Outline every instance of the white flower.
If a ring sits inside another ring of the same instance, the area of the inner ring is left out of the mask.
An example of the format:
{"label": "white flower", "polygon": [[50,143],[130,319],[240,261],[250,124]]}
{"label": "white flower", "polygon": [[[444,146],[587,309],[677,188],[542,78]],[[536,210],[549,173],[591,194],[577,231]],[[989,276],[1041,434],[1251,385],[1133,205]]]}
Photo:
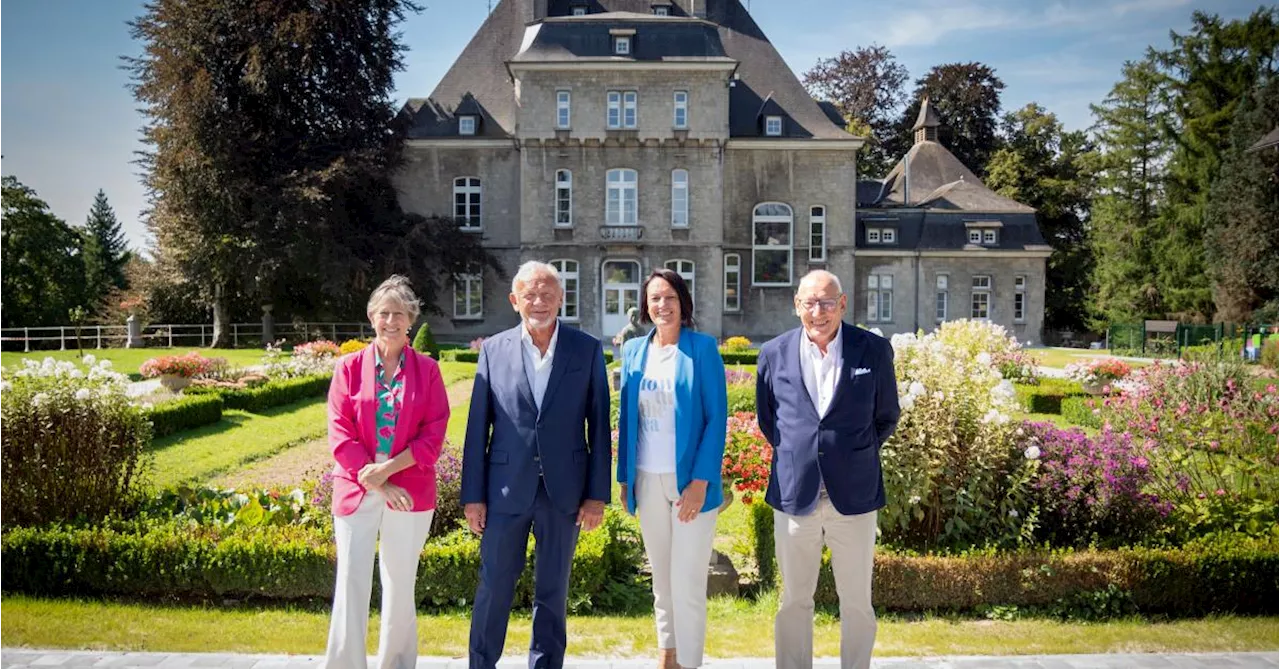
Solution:
{"label": "white flower", "polygon": [[1009,400],[1013,399],[1016,395],[1016,391],[1012,382],[1008,380],[1001,380],[997,385],[992,388],[990,392],[994,398]]}
{"label": "white flower", "polygon": [[984,366],[989,366],[992,361],[991,355],[985,351],[980,353],[975,357],[978,363]]}
{"label": "white flower", "polygon": [[97,361],[96,357],[92,354],[85,354],[82,360],[83,364],[90,366],[94,365]]}
{"label": "white flower", "polygon": [[78,401],[85,401],[91,399],[93,395],[92,391],[86,388],[82,388],[77,390],[75,394],[75,399]]}
{"label": "white flower", "polygon": [[1025,433],[1023,428],[1020,427],[1016,429],[1015,434],[1016,436],[1020,437],[1024,436]]}
{"label": "white flower", "polygon": [[1009,516],[1013,518],[1018,518],[1019,514],[1017,510],[1012,508],[1009,512]]}
{"label": "white flower", "polygon": [[899,398],[899,409],[903,412],[910,410],[914,406],[915,396],[908,394]]}
{"label": "white flower", "polygon": [[112,369],[113,365],[112,361],[108,359],[104,359],[98,362],[98,366],[103,369]]}
{"label": "white flower", "polygon": [[1034,460],[1040,458],[1041,452],[1037,446],[1033,445],[1026,448],[1024,452],[1025,459]]}
{"label": "white flower", "polygon": [[32,397],[31,402],[33,406],[38,407],[47,402],[49,398],[48,393],[37,393]]}
{"label": "white flower", "polygon": [[873,327],[868,331],[878,336],[883,337],[883,333],[881,329],[879,328]]}
{"label": "white flower", "polygon": [[984,423],[989,423],[994,422],[999,423],[1003,423],[1003,415],[998,410],[993,408],[986,413],[981,420]]}
{"label": "white flower", "polygon": [[945,393],[942,391],[935,391],[933,395],[934,399],[936,399],[940,401],[945,399]]}
{"label": "white flower", "polygon": [[9,392],[12,388],[12,384],[8,381],[0,381],[0,392]]}
{"label": "white flower", "polygon": [[79,379],[84,377],[84,373],[79,369],[72,369],[68,371],[71,378]]}
{"label": "white flower", "polygon": [[924,384],[919,381],[912,381],[909,387],[908,394],[913,397],[924,395],[926,391]]}
{"label": "white flower", "polygon": [[914,505],[918,504],[921,500],[920,495],[913,495],[908,499],[909,504]]}

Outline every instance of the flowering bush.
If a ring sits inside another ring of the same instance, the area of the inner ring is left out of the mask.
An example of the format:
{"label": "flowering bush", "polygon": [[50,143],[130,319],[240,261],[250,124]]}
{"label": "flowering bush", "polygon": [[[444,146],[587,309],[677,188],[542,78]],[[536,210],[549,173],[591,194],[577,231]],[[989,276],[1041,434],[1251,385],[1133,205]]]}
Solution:
{"label": "flowering bush", "polygon": [[0,421],[3,425],[0,465],[0,507],[5,525],[23,525],[72,520],[81,517],[95,519],[132,507],[144,467],[143,452],[151,437],[151,427],[141,409],[128,402],[126,377],[111,370],[111,361],[85,356],[83,366],[47,358],[42,362],[24,361],[23,366],[1,382]]}
{"label": "flowering bush", "polygon": [[296,357],[335,357],[341,355],[341,348],[333,342],[328,340],[315,340],[317,341],[308,342],[295,346],[292,354]]}
{"label": "flowering bush", "polygon": [[726,383],[729,385],[750,385],[754,391],[755,376],[752,372],[739,368],[730,368],[726,367],[725,373],[726,377]]}
{"label": "flowering bush", "polygon": [[455,446],[446,440],[444,447],[436,464],[437,498],[432,531],[433,535],[444,534],[462,526],[465,518],[461,501],[461,474],[462,460],[459,446]]}
{"label": "flowering bush", "polygon": [[1132,370],[1129,365],[1118,359],[1112,358],[1096,359],[1086,363],[1071,363],[1066,368],[1067,377],[1086,386],[1107,386],[1128,376]]}
{"label": "flowering bush", "polygon": [[1017,411],[1014,387],[996,367],[990,350],[1016,346],[998,326],[972,321],[956,321],[926,336],[896,334],[890,340],[895,350],[901,417],[895,434],[881,450],[888,505],[881,512],[881,529],[885,539],[915,546],[948,545],[1014,544],[1031,539],[1037,515],[1029,495],[1037,461],[1025,457],[1015,438],[1011,415]]}
{"label": "flowering bush", "polygon": [[721,348],[726,351],[736,352],[749,350],[751,347],[751,342],[748,338],[741,336],[733,336],[724,341]]}
{"label": "flowering bush", "polygon": [[149,359],[142,363],[139,371],[144,378],[153,378],[165,375],[172,375],[190,379],[209,374],[215,374],[225,369],[227,365],[226,358],[206,358],[194,350],[184,355],[162,356]]}
{"label": "flowering bush", "polygon": [[[268,377],[275,379],[286,379],[307,376],[332,374],[336,363],[336,346],[332,349],[325,346],[316,347],[305,344],[295,347],[293,355],[285,354],[279,341],[274,344],[268,344],[263,359],[263,368]],[[331,345],[331,342],[322,342]]]}
{"label": "flowering bush", "polygon": [[1174,515],[1183,532],[1194,535],[1226,529],[1259,534],[1274,526],[1277,501],[1277,464],[1278,398],[1275,384],[1251,390],[1251,379],[1243,366],[1234,361],[1178,363],[1141,368],[1119,384],[1121,395],[1104,399],[1099,411],[1105,426],[1126,431],[1143,442],[1156,473],[1152,488],[1161,498],[1174,503]]}
{"label": "flowering bush", "polygon": [[759,429],[755,414],[746,412],[739,412],[729,417],[727,422],[725,450],[722,471],[723,482],[741,492],[743,504],[752,504],[757,496],[767,488],[772,461],[773,449]]}
{"label": "flowering bush", "polygon": [[1037,384],[1039,380],[1037,369],[1037,361],[1023,349],[1018,349],[1000,351],[992,355],[993,364],[1000,370],[1002,377],[1015,383],[1030,384]]}
{"label": "flowering bush", "polygon": [[368,346],[369,342],[356,339],[344,341],[339,350],[339,355],[345,355],[362,350]]}
{"label": "flowering bush", "polygon": [[1097,541],[1123,543],[1140,542],[1152,534],[1173,506],[1147,491],[1154,479],[1146,447],[1128,434],[1105,429],[1097,437],[1089,437],[1080,429],[1061,430],[1048,423],[1026,423],[1017,433],[1026,457],[1040,462],[1034,486],[1039,493],[1042,525],[1040,533],[1056,545],[1082,545]]}

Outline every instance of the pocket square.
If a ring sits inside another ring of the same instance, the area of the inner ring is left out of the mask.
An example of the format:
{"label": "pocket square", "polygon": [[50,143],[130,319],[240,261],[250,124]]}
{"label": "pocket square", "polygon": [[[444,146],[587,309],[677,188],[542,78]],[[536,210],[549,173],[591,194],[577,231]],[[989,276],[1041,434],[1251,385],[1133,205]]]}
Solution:
{"label": "pocket square", "polygon": [[852,372],[851,376],[858,376],[868,374],[872,371],[870,368],[855,368]]}

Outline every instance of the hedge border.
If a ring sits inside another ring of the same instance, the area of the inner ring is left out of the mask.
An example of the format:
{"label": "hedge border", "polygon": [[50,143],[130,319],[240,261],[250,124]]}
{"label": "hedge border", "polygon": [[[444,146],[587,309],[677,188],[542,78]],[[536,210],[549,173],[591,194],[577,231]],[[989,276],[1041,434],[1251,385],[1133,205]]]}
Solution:
{"label": "hedge border", "polygon": [[[474,363],[478,362],[479,351],[469,349],[456,349],[440,350],[438,360],[445,363],[445,361]],[[614,355],[612,350],[606,347],[603,352],[604,354],[606,365],[611,364],[614,360]]]}
{"label": "hedge border", "polygon": [[1061,416],[1072,424],[1098,429],[1102,428],[1103,420],[1099,415],[1094,413],[1095,408],[1101,404],[1101,400],[1085,396],[1064,397],[1061,403]]}
{"label": "hedge border", "polygon": [[221,420],[224,407],[223,398],[217,394],[195,394],[181,397],[155,406],[146,413],[153,426],[153,439],[178,432],[215,423]]}
{"label": "hedge border", "polygon": [[1015,384],[1015,391],[1017,399],[1022,408],[1029,413],[1061,414],[1063,398],[1081,396],[1086,395],[1079,383],[1058,379],[1042,379],[1037,385]]}
{"label": "hedge border", "polygon": [[196,396],[214,394],[222,397],[225,409],[236,409],[257,413],[270,408],[291,404],[304,399],[327,395],[332,378],[330,374],[309,376],[271,381],[258,387],[242,389],[233,389],[205,386],[192,386],[185,389],[184,394]]}

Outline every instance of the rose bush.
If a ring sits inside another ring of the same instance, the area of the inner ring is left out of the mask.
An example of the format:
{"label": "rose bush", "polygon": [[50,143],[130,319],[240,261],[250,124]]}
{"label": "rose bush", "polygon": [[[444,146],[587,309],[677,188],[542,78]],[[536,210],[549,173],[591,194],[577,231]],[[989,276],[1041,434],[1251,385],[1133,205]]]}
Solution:
{"label": "rose bush", "polygon": [[728,417],[722,472],[723,481],[741,494],[743,504],[752,504],[767,488],[772,460],[773,450],[760,430],[754,413],[738,412]]}

